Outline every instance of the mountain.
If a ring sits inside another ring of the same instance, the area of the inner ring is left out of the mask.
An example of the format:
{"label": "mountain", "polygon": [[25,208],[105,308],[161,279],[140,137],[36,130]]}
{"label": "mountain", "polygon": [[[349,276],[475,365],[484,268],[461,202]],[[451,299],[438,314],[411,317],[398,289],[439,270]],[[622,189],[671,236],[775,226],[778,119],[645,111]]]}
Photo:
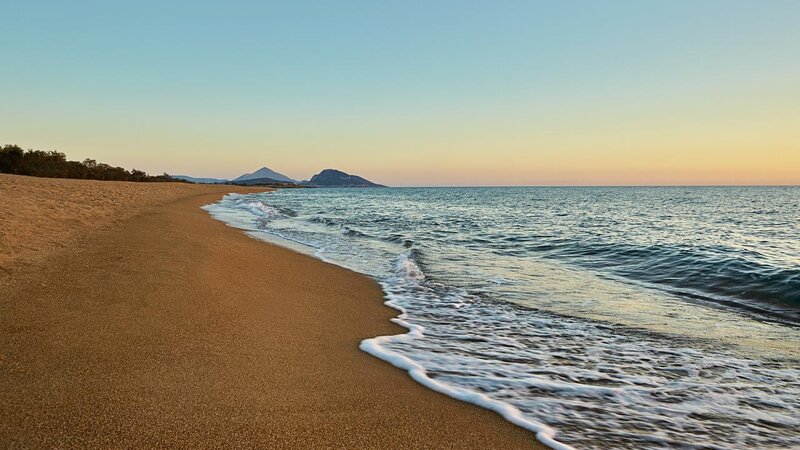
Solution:
{"label": "mountain", "polygon": [[292,183],[296,181],[284,175],[274,171],[266,167],[262,167],[262,168],[252,173],[247,173],[231,181],[236,182],[259,179],[264,179],[262,178],[273,180],[277,182]]}
{"label": "mountain", "polygon": [[374,183],[359,176],[351,175],[341,171],[333,169],[325,169],[311,178],[307,183],[307,185],[320,187],[385,187],[385,186]]}
{"label": "mountain", "polygon": [[209,178],[203,178],[193,177],[185,175],[170,175],[171,178],[177,179],[194,183],[205,184],[216,184],[227,183],[230,181],[225,179]]}
{"label": "mountain", "polygon": [[385,187],[356,175],[352,175],[335,169],[326,169],[315,175],[308,181],[303,181],[299,183],[284,175],[274,171],[266,167],[262,168],[252,173],[247,173],[233,180],[193,177],[185,175],[172,175],[171,177],[177,179],[187,181],[194,183],[213,184],[228,183],[240,185],[263,185],[298,184],[302,186],[325,187]]}
{"label": "mountain", "polygon": [[294,182],[290,182],[282,181],[271,178],[254,178],[250,179],[242,180],[237,181],[235,180],[230,183],[237,185],[282,185],[286,186],[287,185],[292,186],[297,184]]}

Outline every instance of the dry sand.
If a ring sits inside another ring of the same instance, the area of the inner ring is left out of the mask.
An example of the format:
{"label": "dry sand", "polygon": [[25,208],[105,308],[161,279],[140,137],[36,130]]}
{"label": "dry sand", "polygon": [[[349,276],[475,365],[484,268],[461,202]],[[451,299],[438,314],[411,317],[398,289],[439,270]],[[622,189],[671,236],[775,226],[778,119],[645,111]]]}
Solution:
{"label": "dry sand", "polygon": [[538,446],[532,434],[510,424],[493,413],[435,393],[413,382],[407,374],[358,350],[362,338],[404,331],[388,321],[396,312],[382,305],[382,292],[369,278],[251,238],[212,219],[200,206],[216,201],[223,193],[251,188],[41,179],[0,175],[0,340],[0,447],[128,447],[529,448]]}

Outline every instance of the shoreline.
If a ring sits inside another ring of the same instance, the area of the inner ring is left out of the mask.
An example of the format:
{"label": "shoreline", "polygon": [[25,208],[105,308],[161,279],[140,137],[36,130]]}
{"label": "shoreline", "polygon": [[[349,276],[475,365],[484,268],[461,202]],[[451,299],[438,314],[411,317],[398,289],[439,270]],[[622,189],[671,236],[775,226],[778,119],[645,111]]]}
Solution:
{"label": "shoreline", "polygon": [[[94,225],[91,220],[71,224],[82,235],[43,257],[6,265],[0,273],[2,294],[0,376],[0,393],[6,401],[0,408],[0,440],[15,446],[289,446],[361,447],[388,446],[545,448],[529,432],[510,423],[494,413],[431,391],[413,381],[407,374],[357,348],[363,339],[406,331],[389,321],[397,312],[383,305],[383,293],[373,279],[275,245],[259,241],[212,218],[202,207],[229,192],[256,192],[264,189],[189,185],[187,190],[129,206],[126,215]],[[72,192],[109,183],[15,177],[23,185],[66,184]],[[23,224],[27,213],[34,218],[53,213],[46,210],[14,211]],[[119,188],[126,198],[139,187],[132,183]],[[96,198],[86,195],[85,205],[96,204]],[[80,206],[75,199],[62,213]]]}
{"label": "shoreline", "polygon": [[[403,328],[403,332],[366,338],[358,345],[361,350],[406,372],[410,378],[430,390],[452,398],[496,413],[509,422],[534,433],[539,443],[550,449],[557,450],[574,450],[574,447],[556,440],[556,429],[528,418],[514,405],[493,398],[483,393],[444,383],[430,377],[424,366],[402,354],[386,347],[387,343],[410,342],[424,337],[424,327],[408,322],[406,309],[399,305],[383,288],[384,282],[368,273],[355,270],[357,274],[362,275],[374,280],[380,285],[383,292],[383,304],[395,311],[395,316],[389,320]],[[300,241],[260,230],[232,218],[217,208],[222,202],[218,202],[202,207],[214,218],[260,242],[278,246],[332,265],[351,271],[352,269],[324,257],[314,247]]]}

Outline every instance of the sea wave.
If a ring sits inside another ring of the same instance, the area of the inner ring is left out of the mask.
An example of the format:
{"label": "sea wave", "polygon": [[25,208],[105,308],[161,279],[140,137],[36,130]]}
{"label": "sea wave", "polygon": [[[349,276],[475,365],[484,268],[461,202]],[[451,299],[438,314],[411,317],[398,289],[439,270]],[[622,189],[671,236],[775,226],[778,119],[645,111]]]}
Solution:
{"label": "sea wave", "polygon": [[[800,266],[795,268],[777,267],[750,259],[745,251],[726,248],[666,246],[661,245],[641,246],[624,243],[571,242],[549,247],[545,250],[562,259],[568,259],[576,265],[610,273],[624,279],[638,281],[666,289],[673,293],[699,299],[747,309],[754,312],[800,323]],[[536,252],[543,249],[534,247]]]}

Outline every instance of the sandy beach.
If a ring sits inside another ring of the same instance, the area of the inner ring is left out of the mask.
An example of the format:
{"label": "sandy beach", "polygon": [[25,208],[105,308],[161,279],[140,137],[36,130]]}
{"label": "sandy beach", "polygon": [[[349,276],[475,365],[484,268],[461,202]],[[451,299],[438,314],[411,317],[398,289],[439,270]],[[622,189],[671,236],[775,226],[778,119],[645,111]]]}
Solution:
{"label": "sandy beach", "polygon": [[382,292],[376,283],[365,276],[253,239],[211,218],[200,206],[217,201],[224,193],[260,190],[256,188],[165,183],[137,183],[47,179],[0,175],[0,399],[0,443],[11,448],[130,447],[510,448],[542,448],[531,433],[510,424],[496,414],[437,394],[412,381],[406,373],[357,349],[362,338],[405,331],[388,321],[396,312],[382,305]]}

